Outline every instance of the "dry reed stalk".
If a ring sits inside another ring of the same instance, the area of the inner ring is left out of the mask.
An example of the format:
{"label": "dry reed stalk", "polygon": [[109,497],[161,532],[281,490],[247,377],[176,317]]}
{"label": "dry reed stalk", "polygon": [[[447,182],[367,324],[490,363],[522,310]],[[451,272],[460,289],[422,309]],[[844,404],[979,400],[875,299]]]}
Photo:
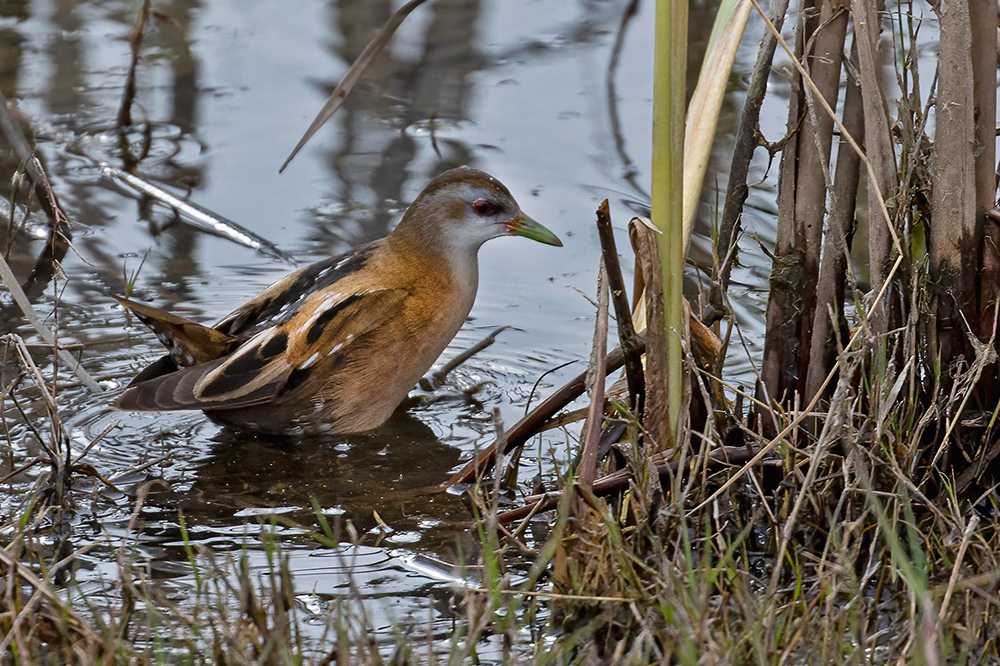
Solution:
{"label": "dry reed stalk", "polygon": [[[808,400],[814,396],[825,375],[834,362],[839,334],[847,328],[844,313],[845,282],[850,258],[847,240],[852,230],[861,163],[860,156],[845,142],[841,142],[837,154],[836,173],[830,197],[830,207],[817,286],[817,303],[813,318],[810,348],[804,395]],[[859,83],[852,77],[847,76],[843,124],[860,143],[864,141],[864,111]],[[857,62],[857,40],[853,40],[850,60]]]}
{"label": "dry reed stalk", "polygon": [[408,15],[427,0],[410,0],[396,11],[372,38],[338,84],[322,108],[279,169],[279,173],[283,171],[306,143],[341,106],[362,75],[388,43],[392,36]]}
{"label": "dry reed stalk", "polygon": [[[599,544],[607,538],[607,532],[602,520],[608,509],[606,504],[595,497],[592,490],[596,476],[604,420],[607,367],[606,349],[608,332],[609,302],[607,271],[602,257],[597,282],[597,308],[588,378],[591,399],[582,437],[582,448],[577,479],[572,487],[573,501],[569,508],[569,516],[572,532],[569,537],[558,542],[553,571],[553,581],[557,590],[590,593],[595,587],[593,579],[602,575],[606,568],[600,558],[601,549]],[[589,605],[593,602],[563,599],[554,606],[554,613],[578,612],[581,604]],[[495,510],[491,515],[492,529],[504,529]]]}
{"label": "dry reed stalk", "polygon": [[18,306],[39,335],[53,350],[57,356],[83,383],[87,388],[96,393],[100,393],[104,390],[72,355],[65,349],[59,347],[52,332],[35,312],[28,298],[22,290],[6,261],[0,255],[0,279],[7,287]]}
{"label": "dry reed stalk", "polygon": [[[64,619],[65,623],[57,620],[56,627],[69,630],[79,640],[84,643],[86,652],[97,653],[97,648],[102,642],[100,638],[80,616],[68,605],[61,598],[49,583],[37,575],[5,549],[0,548],[0,562],[7,571],[8,575],[14,579],[28,584],[35,590],[40,600],[44,600],[49,606],[49,611],[54,618]],[[55,634],[60,636],[61,631]]]}
{"label": "dry reed stalk", "polygon": [[[713,309],[708,318],[709,322],[722,317],[726,309],[721,294],[727,290],[735,255],[735,248],[739,233],[743,209],[749,193],[748,183],[749,167],[758,142],[760,110],[766,91],[777,42],[771,31],[765,31],[761,39],[734,142],[733,154],[728,174],[728,180],[723,210],[720,220],[718,239],[715,245],[715,268],[717,276],[713,283],[709,301]],[[772,0],[769,10],[770,19],[780,32],[790,0]]]}
{"label": "dry reed stalk", "polygon": [[996,309],[996,296],[1000,291],[1000,228],[988,218],[987,212],[995,207],[997,198],[996,162],[996,118],[997,61],[989,55],[1000,31],[1000,26],[994,30],[998,9],[987,2],[972,2],[969,6],[972,35],[971,45],[975,108],[974,112],[975,124],[976,218],[982,232],[979,294],[979,328],[977,332],[981,340],[988,338]]}
{"label": "dry reed stalk", "polygon": [[9,101],[0,93],[0,130],[4,134],[34,185],[39,203],[55,227],[61,227],[60,231],[68,242],[69,238],[69,219],[61,207],[50,185],[46,174],[41,164],[37,159],[33,159],[34,151],[20,126],[11,113]]}
{"label": "dry reed stalk", "polygon": [[[877,179],[868,181],[868,220],[875,220],[881,208],[892,204],[898,184],[895,153],[882,77],[882,61],[880,44],[882,0],[858,0],[855,7],[855,33],[858,46],[860,81],[864,107],[866,153]],[[888,227],[874,223],[869,223],[869,260],[872,286],[876,291],[882,288],[893,259],[894,238]],[[883,334],[898,321],[899,315],[892,307],[892,296],[870,312],[876,334]]]}
{"label": "dry reed stalk", "polygon": [[[587,373],[583,372],[575,377],[551,394],[523,418],[508,429],[503,438],[495,440],[492,444],[479,453],[458,472],[442,485],[442,490],[451,486],[472,483],[478,475],[485,473],[492,468],[498,453],[506,453],[522,445],[542,428],[549,419],[584,392],[586,388]],[[624,354],[620,347],[607,354],[607,374],[622,368],[624,364]],[[640,346],[640,351],[644,351],[645,335],[641,333],[636,335]]]}
{"label": "dry reed stalk", "polygon": [[[713,28],[694,90],[688,103],[686,116],[684,120],[682,213],[684,246],[683,255],[687,253],[717,128],[719,116],[733,64],[751,11],[749,0],[724,0],[719,3]],[[677,19],[686,21],[686,15]],[[685,96],[679,95],[681,104]]]}
{"label": "dry reed stalk", "polygon": [[[826,107],[836,107],[840,85],[840,76],[847,24],[847,11],[833,0],[817,0],[803,4],[796,34],[796,48],[812,84],[804,86],[802,74],[793,81],[793,99],[789,107],[788,127],[791,132],[798,126],[782,153],[778,201],[778,228],[770,281],[762,375],[767,396],[779,402],[790,400],[794,393],[804,393],[819,270],[825,203],[830,185],[829,162],[835,120],[820,110],[818,96]],[[800,126],[799,115],[805,116]]]}
{"label": "dry reed stalk", "polygon": [[31,180],[37,200],[49,219],[50,227],[45,245],[38,257],[32,272],[22,288],[33,299],[42,292],[68,251],[72,238],[70,220],[62,208],[40,161],[35,154],[19,123],[15,120],[9,108],[8,100],[0,93],[0,130],[7,139],[21,163],[23,170]]}
{"label": "dry reed stalk", "polygon": [[[523,506],[500,513],[497,518],[499,524],[508,524],[557,507],[565,491],[553,491],[547,493],[525,497]],[[706,466],[712,468],[725,468],[750,462],[757,451],[743,447],[721,446],[708,452]],[[635,470],[625,469],[596,479],[591,490],[595,496],[601,497],[611,495],[629,487],[629,484],[636,480]],[[652,459],[654,471],[665,483],[685,470],[679,461],[662,462],[662,456],[656,456]],[[780,465],[780,461],[772,461],[763,457],[754,464],[763,466]]]}
{"label": "dry reed stalk", "polygon": [[598,304],[593,339],[591,359],[588,372],[588,382],[590,386],[591,400],[585,427],[578,482],[583,487],[589,490],[596,476],[599,446],[604,418],[605,396],[605,379],[607,375],[607,346],[609,301],[606,269],[602,258],[599,272],[597,291]]}
{"label": "dry reed stalk", "polygon": [[646,348],[646,359],[645,376],[662,378],[658,381],[647,380],[643,416],[644,426],[652,439],[648,446],[651,451],[665,450],[673,439],[669,430],[669,404],[666,384],[663,380],[667,372],[669,362],[667,352],[669,331],[656,323],[664,320],[662,273],[656,242],[656,232],[634,217],[629,224],[629,233],[635,255],[641,267],[644,287],[642,291],[645,310]]}
{"label": "dry reed stalk", "polygon": [[642,413],[645,390],[645,383],[641,352],[629,306],[613,232],[612,223],[607,198],[597,208],[597,225],[602,251],[603,265],[606,270],[612,303],[614,307],[620,346],[624,353],[626,378],[630,397],[630,407],[636,415]]}
{"label": "dry reed stalk", "polygon": [[[757,0],[751,0],[768,28],[774,35],[805,83],[813,89],[814,102],[818,102],[828,116],[832,118],[842,137],[859,156],[866,169],[869,184],[875,191],[874,200],[880,216],[892,238],[895,258],[881,287],[875,294],[870,308],[876,312],[886,296],[888,288],[901,266],[903,259],[899,237],[894,229],[893,222],[885,203],[873,166],[857,142],[816,88],[812,79],[799,59],[781,36],[778,30],[768,18]],[[770,451],[792,428],[797,426],[815,406],[826,386],[840,368],[840,360],[838,359],[803,412],[796,417],[764,447],[763,452]],[[863,331],[868,329],[870,322],[868,315],[862,311],[860,325],[845,346],[845,350],[852,349]],[[724,485],[713,497],[725,490]]]}
{"label": "dry reed stalk", "polygon": [[937,127],[934,145],[934,184],[932,199],[932,222],[928,241],[932,276],[937,284],[937,324],[934,328],[937,336],[936,352],[946,364],[966,349],[965,332],[969,321],[977,331],[969,306],[975,303],[977,263],[971,259],[979,255],[980,231],[977,224],[976,172],[974,151],[976,130],[974,83],[969,73],[973,71],[971,54],[972,30],[968,3],[961,0],[941,0],[937,10],[940,22],[939,71],[936,110]]}

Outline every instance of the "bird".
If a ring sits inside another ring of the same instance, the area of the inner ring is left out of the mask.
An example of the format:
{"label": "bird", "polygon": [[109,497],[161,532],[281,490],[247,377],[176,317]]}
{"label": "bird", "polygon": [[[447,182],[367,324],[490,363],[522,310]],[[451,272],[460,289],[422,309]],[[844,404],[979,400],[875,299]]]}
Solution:
{"label": "bird", "polygon": [[395,228],[386,237],[292,272],[210,327],[122,296],[115,299],[153,331],[169,353],[140,371],[113,404],[115,409],[131,411],[201,410],[214,422],[239,430],[267,434],[353,434],[378,428],[391,416],[461,328],[473,306],[478,287],[478,251],[485,242],[501,236],[520,236],[553,246],[563,246],[554,233],[522,212],[513,195],[498,179],[476,168],[460,167],[443,172],[429,182],[410,205]]}

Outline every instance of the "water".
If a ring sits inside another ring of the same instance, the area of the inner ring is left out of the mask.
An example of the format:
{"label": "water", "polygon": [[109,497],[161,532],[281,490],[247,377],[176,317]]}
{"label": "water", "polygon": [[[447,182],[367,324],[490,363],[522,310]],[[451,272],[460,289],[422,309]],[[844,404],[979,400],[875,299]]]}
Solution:
{"label": "water", "polygon": [[[426,493],[492,438],[494,408],[508,424],[523,415],[534,381],[549,368],[577,361],[541,382],[542,393],[584,368],[592,335],[594,287],[600,247],[593,221],[598,201],[609,197],[620,249],[629,247],[624,225],[633,213],[647,213],[650,151],[653,1],[641,1],[626,31],[610,100],[606,72],[627,1],[435,0],[413,13],[337,115],[280,176],[277,169],[346,69],[394,7],[387,1],[221,0],[154,2],[156,12],[142,47],[134,129],[121,135],[115,128],[137,2],[9,1],[0,4],[0,86],[33,124],[39,151],[75,228],[74,248],[63,264],[68,279],[36,300],[39,313],[57,312],[61,341],[83,346],[83,366],[112,391],[91,395],[63,373],[57,403],[77,451],[115,424],[86,459],[126,492],[96,491],[81,502],[75,545],[107,536],[134,544],[134,555],[180,599],[191,590],[191,574],[179,528],[182,515],[192,541],[223,552],[247,548],[256,567],[265,561],[259,526],[275,517],[306,608],[318,608],[347,593],[346,556],[386,640],[392,640],[391,623],[412,617],[450,627],[449,604],[433,602],[454,576],[433,561],[456,562],[459,551],[474,555],[467,511],[457,496]],[[134,297],[208,323],[219,318],[287,272],[289,266],[177,223],[170,211],[141,204],[102,179],[92,159],[122,166],[124,148],[140,153],[147,127],[150,145],[137,173],[266,237],[304,264],[385,235],[426,181],[445,168],[465,163],[492,172],[506,183],[525,211],[554,230],[566,243],[561,250],[514,238],[494,241],[482,248],[479,297],[468,322],[443,356],[448,358],[501,325],[513,326],[492,346],[456,371],[442,390],[371,435],[290,442],[265,441],[219,429],[199,413],[131,414],[108,411],[109,396],[162,351],[149,331],[131,325],[109,295],[124,292],[125,275],[140,268]],[[751,361],[759,352],[767,266],[755,243],[773,244],[773,177],[750,195],[744,256],[731,293],[749,343],[749,356],[733,354],[728,371],[737,382],[753,382]],[[754,16],[733,77],[691,255],[695,264],[708,265],[709,227],[742,95],[762,26]],[[363,539],[350,553],[321,548],[304,532],[317,526],[314,507],[329,518],[350,519]],[[569,455],[576,433],[557,429],[526,449],[523,480]],[[82,592],[106,592],[114,580],[114,559],[100,548],[80,558]],[[39,453],[16,413],[4,406],[17,447],[8,457],[16,465]],[[784,133],[781,80],[761,120],[770,140]],[[137,487],[152,478],[166,482],[151,489],[137,533],[126,531]],[[10,260],[23,278],[41,245],[19,237]],[[707,40],[714,2],[692,8],[693,45]],[[26,323],[6,310],[0,329],[35,339]],[[33,477],[31,471],[13,480],[6,511]],[[762,177],[767,161],[759,154],[751,177]],[[34,358],[48,374],[52,362],[39,350]],[[690,267],[691,295],[704,271]],[[6,157],[0,173],[12,174],[17,165]],[[41,417],[41,405],[27,404],[29,416]],[[378,527],[374,510],[392,531]]]}

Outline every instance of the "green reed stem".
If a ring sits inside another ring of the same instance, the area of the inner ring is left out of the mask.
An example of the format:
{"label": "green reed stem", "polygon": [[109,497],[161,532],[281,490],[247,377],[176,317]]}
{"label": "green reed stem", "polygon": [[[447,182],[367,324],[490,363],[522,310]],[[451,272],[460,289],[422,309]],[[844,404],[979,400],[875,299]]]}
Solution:
{"label": "green reed stem", "polygon": [[652,221],[660,231],[657,242],[661,262],[665,321],[667,333],[667,373],[668,431],[671,437],[676,437],[681,408],[683,368],[680,334],[683,324],[682,286],[684,254],[683,209],[683,162],[685,125],[688,0],[657,0],[655,22],[654,99],[652,159]]}

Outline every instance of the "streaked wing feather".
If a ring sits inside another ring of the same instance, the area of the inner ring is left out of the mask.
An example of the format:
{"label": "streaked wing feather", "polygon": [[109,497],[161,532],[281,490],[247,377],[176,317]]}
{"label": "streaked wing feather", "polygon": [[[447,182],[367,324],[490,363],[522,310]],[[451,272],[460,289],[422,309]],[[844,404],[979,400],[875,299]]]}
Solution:
{"label": "streaked wing feather", "polygon": [[294,272],[272,285],[255,297],[219,321],[214,327],[219,331],[246,339],[267,327],[281,325],[293,318],[311,294],[318,292],[363,269],[374,252],[385,243],[383,239],[360,247],[346,253],[318,262]]}
{"label": "streaked wing feather", "polygon": [[195,396],[195,387],[202,378],[216,369],[224,363],[226,359],[217,359],[207,363],[187,368],[143,382],[126,390],[115,403],[115,408],[132,411],[163,411],[204,409],[216,409],[246,407],[261,404],[273,397],[275,386],[263,386],[256,391],[220,402],[207,403]]}
{"label": "streaked wing feather", "polygon": [[291,343],[292,349],[290,356],[298,361],[290,371],[279,393],[287,393],[307,382],[317,373],[321,374],[350,355],[351,344],[357,342],[387,322],[402,316],[405,301],[409,294],[404,289],[385,289],[350,295],[333,304],[318,301],[304,306],[300,315],[287,324],[294,332]]}
{"label": "streaked wing feather", "polygon": [[317,359],[346,350],[350,343],[401,313],[407,293],[402,290],[378,290],[359,294],[352,294],[335,302],[328,302],[315,293],[294,318],[277,327],[266,329],[243,344],[232,355],[164,375],[130,386],[116,402],[116,407],[127,410],[158,411],[195,409],[213,410],[249,407],[273,401],[291,378],[300,386],[313,367],[322,367],[321,363],[307,361],[315,354]]}

